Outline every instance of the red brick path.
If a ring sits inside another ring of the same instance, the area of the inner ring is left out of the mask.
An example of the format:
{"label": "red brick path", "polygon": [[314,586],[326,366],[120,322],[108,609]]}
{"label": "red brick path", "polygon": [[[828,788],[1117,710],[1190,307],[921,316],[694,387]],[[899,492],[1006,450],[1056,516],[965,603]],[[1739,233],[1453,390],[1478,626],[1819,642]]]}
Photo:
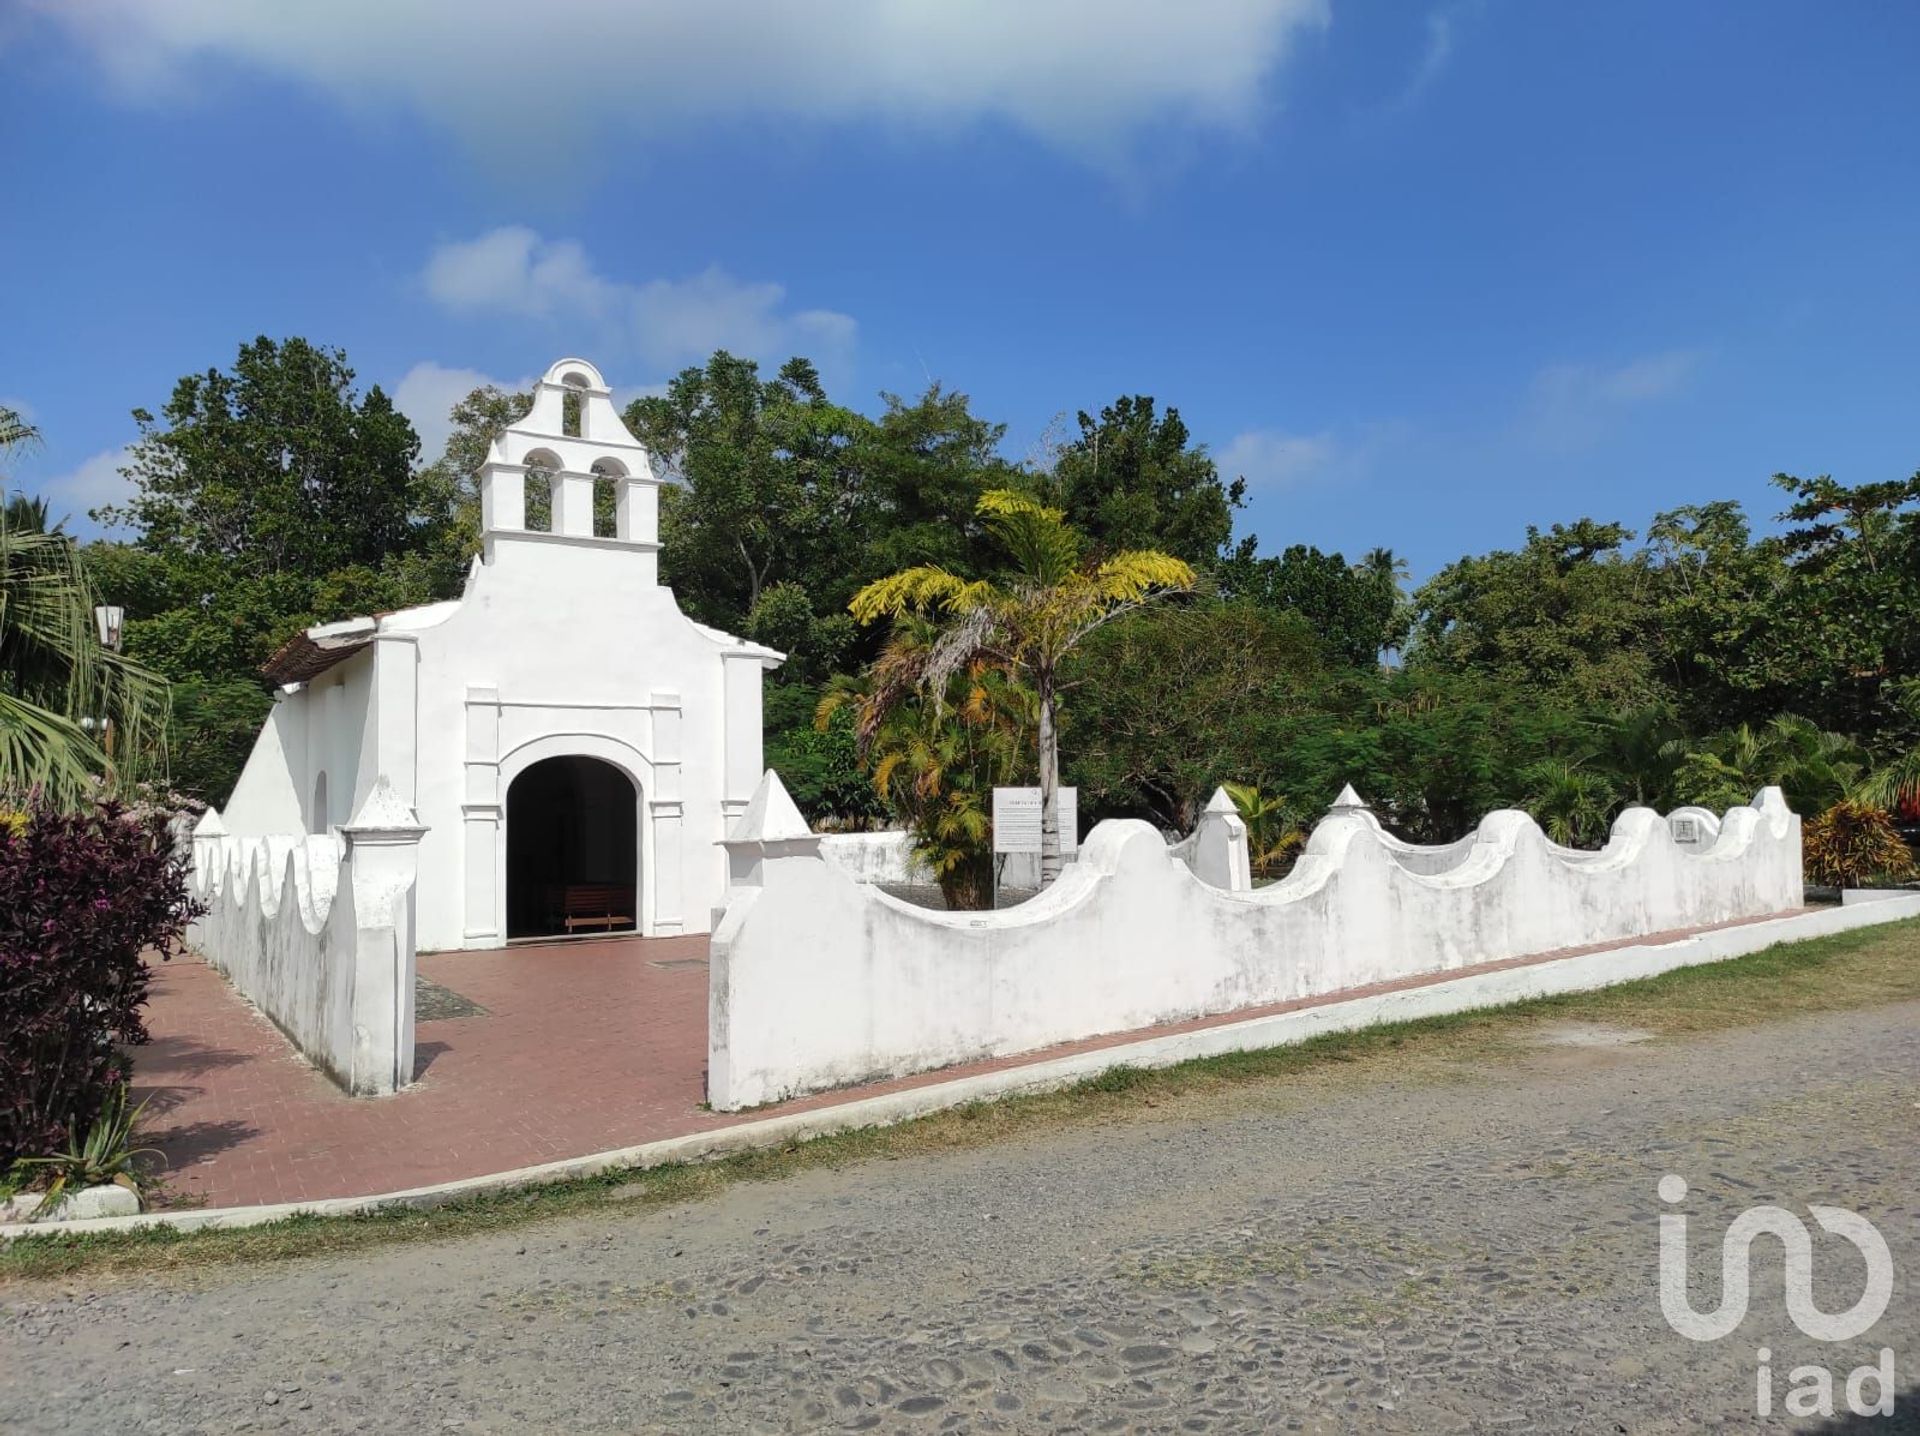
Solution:
{"label": "red brick path", "polygon": [[714,1118],[703,1112],[706,1011],[705,938],[591,940],[479,953],[428,954],[419,959],[420,974],[486,1008],[486,1015],[417,1022],[415,1087],[390,1098],[351,1098],[301,1058],[279,1031],[240,998],[217,972],[195,959],[179,958],[156,968],[148,1023],[155,1040],[136,1054],[136,1098],[151,1096],[149,1140],[167,1156],[170,1192],[221,1206],[376,1193],[509,1169],[675,1135]]}
{"label": "red brick path", "polygon": [[[486,1015],[417,1022],[415,1087],[387,1098],[350,1098],[310,1065],[212,969],[188,957],[156,967],[148,1016],[154,1042],[136,1053],[135,1099],[150,1099],[145,1140],[165,1153],[170,1197],[227,1206],[383,1193],[512,1169],[714,1128],[778,1112],[799,1110],[1135,1041],[1595,950],[1567,950],[1083,1041],[729,1116],[705,1111],[706,938],[596,939],[480,953],[428,954],[418,960],[422,976],[486,1008]],[[1636,943],[1678,939],[1694,929],[1632,939]]]}

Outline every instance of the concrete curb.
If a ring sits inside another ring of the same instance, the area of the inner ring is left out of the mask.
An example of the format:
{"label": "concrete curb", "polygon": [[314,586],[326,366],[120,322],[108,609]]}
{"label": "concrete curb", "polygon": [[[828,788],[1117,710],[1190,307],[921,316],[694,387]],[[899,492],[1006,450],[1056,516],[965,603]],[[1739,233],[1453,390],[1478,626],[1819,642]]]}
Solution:
{"label": "concrete curb", "polygon": [[853,1130],[893,1125],[938,1111],[1007,1096],[1057,1090],[1122,1065],[1157,1069],[1197,1058],[1297,1044],[1320,1035],[1513,1003],[1538,997],[1600,988],[1749,954],[1773,946],[1920,916],[1920,891],[1826,910],[1724,927],[1670,942],[1617,947],[1185,1032],[1170,1034],[826,1107],[493,1174],[378,1195],[232,1208],[153,1212],[119,1217],[0,1225],[0,1244],[30,1236],[120,1232],[162,1227],[183,1231],[255,1227],[299,1215],[348,1216],[395,1208],[425,1210],[470,1197],[605,1173],[711,1160]]}

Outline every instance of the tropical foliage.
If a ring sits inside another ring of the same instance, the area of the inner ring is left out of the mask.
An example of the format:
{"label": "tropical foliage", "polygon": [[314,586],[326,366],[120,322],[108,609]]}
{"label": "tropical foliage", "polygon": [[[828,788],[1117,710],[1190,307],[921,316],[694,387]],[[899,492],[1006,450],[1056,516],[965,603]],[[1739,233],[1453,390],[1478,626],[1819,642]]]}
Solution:
{"label": "tropical foliage", "polygon": [[986,907],[992,886],[991,797],[993,787],[1018,783],[1030,770],[1030,746],[1037,723],[1036,699],[1004,666],[976,653],[957,669],[940,670],[942,634],[932,622],[908,612],[897,618],[885,649],[863,677],[837,679],[820,702],[815,724],[824,733],[851,712],[857,757],[870,773],[873,789],[909,826],[917,854],[933,874],[950,909]]}
{"label": "tropical foliage", "polygon": [[979,499],[976,511],[1012,561],[1012,568],[996,578],[966,578],[938,565],[920,565],[871,583],[854,596],[849,609],[861,623],[907,614],[936,615],[946,626],[928,651],[922,681],[939,694],[958,672],[981,664],[994,665],[1033,686],[1037,707],[1037,765],[1041,795],[1041,882],[1050,884],[1062,866],[1058,810],[1061,667],[1076,647],[1098,628],[1160,595],[1193,589],[1197,578],[1188,562],[1157,550],[1133,549],[1089,557],[1083,537],[1065,521],[1064,513],[1016,489],[990,490]]}
{"label": "tropical foliage", "polygon": [[1805,874],[1810,882],[1844,888],[1860,887],[1876,881],[1900,881],[1914,876],[1915,865],[1912,853],[1897,832],[1885,811],[1867,804],[1844,799],[1803,824]]}
{"label": "tropical foliage", "polygon": [[146,667],[106,648],[99,639],[94,610],[100,596],[74,542],[63,533],[15,527],[8,512],[0,514],[0,792],[31,793],[42,803],[70,807],[87,801],[99,783],[137,780],[162,767],[168,705],[166,683]]}

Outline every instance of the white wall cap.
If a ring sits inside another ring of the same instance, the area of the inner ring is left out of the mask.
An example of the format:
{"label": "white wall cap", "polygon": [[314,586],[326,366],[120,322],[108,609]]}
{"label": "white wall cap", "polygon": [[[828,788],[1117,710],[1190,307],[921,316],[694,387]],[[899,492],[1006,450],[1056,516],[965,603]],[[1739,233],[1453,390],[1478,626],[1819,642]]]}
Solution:
{"label": "white wall cap", "polygon": [[414,809],[401,798],[383,773],[377,779],[359,810],[342,829],[347,832],[425,832],[425,827],[420,822]]}
{"label": "white wall cap", "polygon": [[726,632],[717,628],[689,619],[691,625],[713,642],[728,650],[722,654],[722,658],[751,658],[761,661],[768,666],[774,666],[784,662],[788,655],[770,647]]}
{"label": "white wall cap", "polygon": [[411,632],[436,626],[449,620],[460,608],[462,600],[454,599],[394,611],[378,617],[378,631],[382,633]]}
{"label": "white wall cap", "polygon": [[737,843],[769,843],[811,838],[815,836],[774,770],[767,769],[751,800],[724,841],[729,845]]}
{"label": "white wall cap", "polygon": [[314,626],[306,630],[307,637],[317,640],[336,638],[347,638],[372,635],[378,629],[378,622],[375,618],[362,616]]}

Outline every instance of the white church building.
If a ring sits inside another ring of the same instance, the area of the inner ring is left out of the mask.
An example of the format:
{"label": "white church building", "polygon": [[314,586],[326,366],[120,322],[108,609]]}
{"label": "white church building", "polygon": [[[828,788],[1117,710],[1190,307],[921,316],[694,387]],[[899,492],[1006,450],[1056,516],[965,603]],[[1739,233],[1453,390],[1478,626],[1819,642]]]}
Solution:
{"label": "white church building", "polygon": [[[266,669],[280,691],[227,806],[212,824],[235,838],[328,834],[360,813],[381,777],[421,824],[414,924],[419,949],[495,948],[512,939],[613,930],[659,935],[706,932],[726,889],[726,862],[719,843],[753,795],[762,773],[762,679],[785,655],[689,620],[658,580],[658,479],[592,364],[565,358],[537,383],[531,412],[497,439],[480,476],[483,544],[460,599],[312,628],[279,650]],[[550,526],[530,527],[527,490],[550,475]]]}

